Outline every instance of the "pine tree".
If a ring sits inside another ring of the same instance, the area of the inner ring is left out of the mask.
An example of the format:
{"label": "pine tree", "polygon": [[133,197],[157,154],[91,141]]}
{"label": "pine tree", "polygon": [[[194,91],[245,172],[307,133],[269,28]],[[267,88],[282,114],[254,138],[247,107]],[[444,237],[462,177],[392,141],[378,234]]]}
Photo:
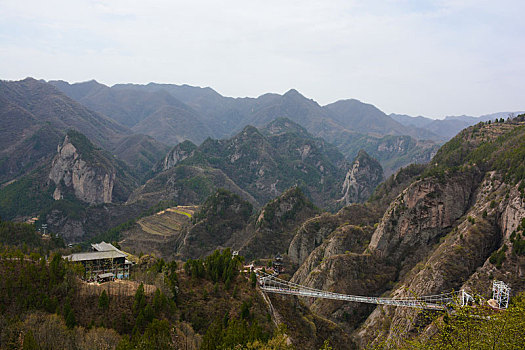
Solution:
{"label": "pine tree", "polygon": [[134,315],[138,315],[144,308],[146,304],[146,302],[143,283],[141,283],[137,289],[134,299],[133,310]]}
{"label": "pine tree", "polygon": [[31,330],[30,330],[26,333],[25,334],[23,340],[23,345],[22,349],[25,350],[38,350],[39,348],[38,344],[35,339]]}
{"label": "pine tree", "polygon": [[107,290],[103,290],[99,297],[99,301],[98,302],[99,308],[103,310],[107,310],[109,306],[109,298],[106,291]]}

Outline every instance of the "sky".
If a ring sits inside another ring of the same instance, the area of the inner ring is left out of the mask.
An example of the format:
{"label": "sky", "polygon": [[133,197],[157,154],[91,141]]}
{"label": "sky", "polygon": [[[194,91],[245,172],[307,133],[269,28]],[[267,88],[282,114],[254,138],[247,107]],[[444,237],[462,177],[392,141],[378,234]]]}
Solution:
{"label": "sky", "polygon": [[373,104],[385,112],[441,118],[448,115],[479,115],[503,111],[525,110],[525,1],[445,0],[436,1],[414,0],[241,0],[164,0],[118,0],[114,1],[88,0],[0,0],[0,80],[18,80],[29,76],[39,79],[78,82],[94,79],[105,84],[153,82],[209,86],[225,96],[255,97],[268,92],[283,93],[292,88],[323,105],[342,99],[353,98]]}

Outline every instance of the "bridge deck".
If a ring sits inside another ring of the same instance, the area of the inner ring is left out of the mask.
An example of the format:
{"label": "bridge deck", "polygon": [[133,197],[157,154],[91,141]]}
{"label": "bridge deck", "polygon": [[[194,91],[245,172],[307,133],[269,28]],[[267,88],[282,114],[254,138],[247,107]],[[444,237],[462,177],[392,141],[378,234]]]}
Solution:
{"label": "bridge deck", "polygon": [[304,286],[288,281],[280,279],[272,275],[266,274],[259,272],[259,282],[260,288],[266,292],[299,296],[304,297],[323,298],[328,299],[383,305],[398,306],[429,309],[434,310],[444,310],[450,303],[455,303],[459,300],[462,305],[465,301],[465,297],[469,297],[464,291],[421,297],[387,298],[350,295],[324,291],[309,287]]}

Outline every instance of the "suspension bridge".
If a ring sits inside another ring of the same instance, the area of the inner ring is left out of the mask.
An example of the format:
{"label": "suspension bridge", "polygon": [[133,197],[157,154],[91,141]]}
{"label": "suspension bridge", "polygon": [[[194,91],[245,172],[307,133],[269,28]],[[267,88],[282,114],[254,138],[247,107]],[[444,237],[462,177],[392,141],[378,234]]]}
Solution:
{"label": "suspension bridge", "polygon": [[[274,293],[300,296],[305,297],[320,298],[345,301],[373,304],[418,308],[436,310],[444,310],[452,305],[457,305],[464,306],[474,302],[474,298],[470,294],[463,290],[441,294],[417,297],[388,298],[351,295],[329,292],[297,284],[286,280],[280,279],[274,274],[270,274],[258,270],[257,275],[260,288],[264,291]],[[493,298],[495,301],[498,309],[507,309],[510,292],[510,288],[504,283],[500,281],[495,281],[493,285]]]}

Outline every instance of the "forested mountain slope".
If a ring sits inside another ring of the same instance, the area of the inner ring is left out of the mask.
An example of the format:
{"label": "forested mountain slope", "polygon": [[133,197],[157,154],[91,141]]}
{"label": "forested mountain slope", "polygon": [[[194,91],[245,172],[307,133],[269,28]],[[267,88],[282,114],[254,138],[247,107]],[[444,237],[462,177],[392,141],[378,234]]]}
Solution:
{"label": "forested mountain slope", "polygon": [[208,139],[199,147],[186,143],[176,146],[158,168],[164,170],[150,180],[132,196],[132,200],[153,198],[175,199],[181,204],[195,204],[201,202],[218,188],[223,187],[238,194],[259,207],[292,186],[299,185],[316,204],[325,207],[336,207],[336,200],[343,196],[342,186],[350,164],[338,150],[323,140],[312,136],[303,128],[287,119],[277,119],[261,131],[249,125],[231,139],[219,140]]}
{"label": "forested mountain slope", "polygon": [[106,149],[132,166],[137,167],[139,173],[144,174],[164,155],[166,146],[155,140],[146,138],[142,135],[133,135],[131,130],[109,118],[94,112],[68,97],[52,85],[30,78],[20,81],[0,81],[0,117],[4,127],[0,131],[0,183],[4,183],[28,174],[33,170],[49,163],[63,137],[68,130],[75,130],[87,136],[89,140],[99,147]]}

